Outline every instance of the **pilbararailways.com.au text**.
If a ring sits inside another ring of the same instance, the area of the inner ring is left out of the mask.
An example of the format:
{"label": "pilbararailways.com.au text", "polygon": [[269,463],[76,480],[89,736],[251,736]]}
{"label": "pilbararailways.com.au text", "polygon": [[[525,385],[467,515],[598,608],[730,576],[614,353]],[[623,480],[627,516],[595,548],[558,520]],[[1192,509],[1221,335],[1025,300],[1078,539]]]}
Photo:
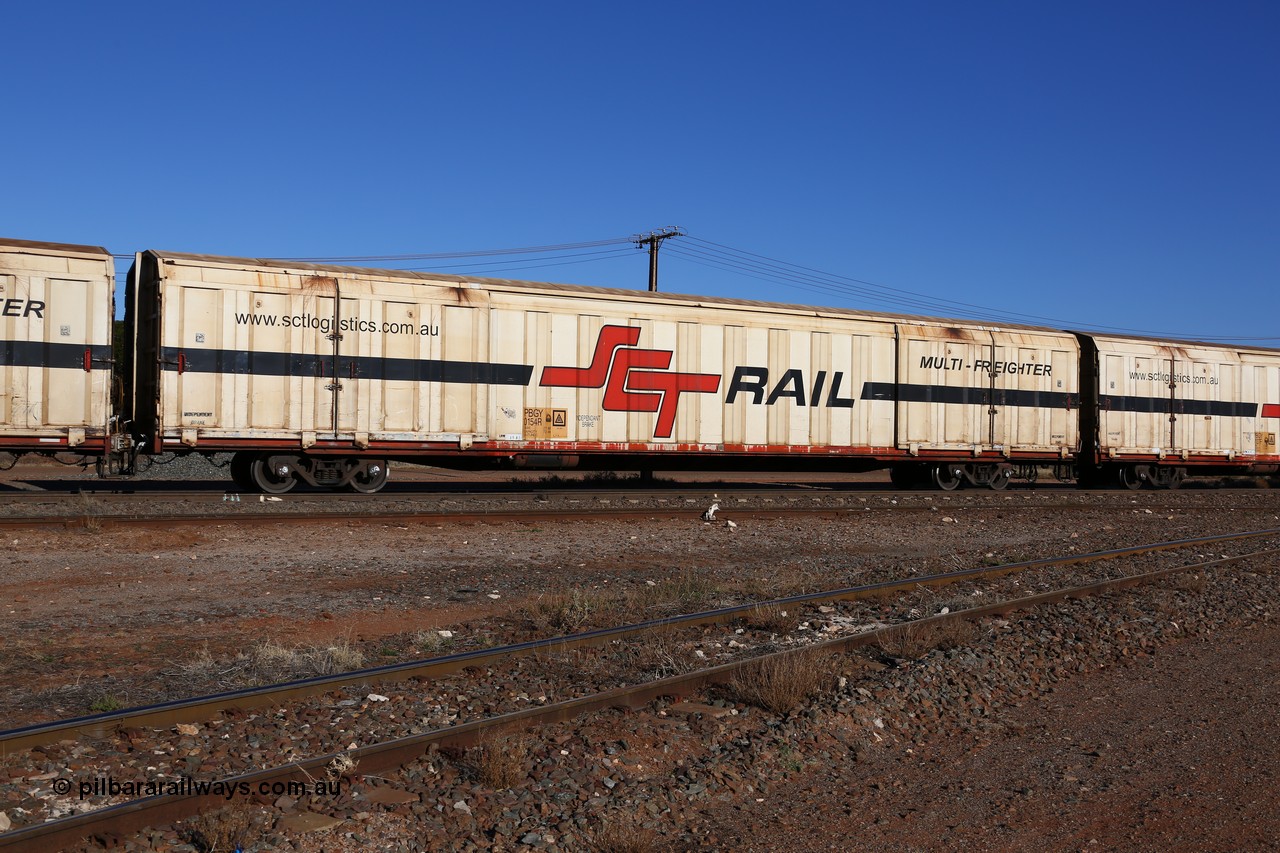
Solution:
{"label": "pilbararailways.com.au text", "polygon": [[[285,796],[297,798],[310,795],[337,796],[341,793],[342,779],[318,779],[307,781],[299,780],[248,782],[196,780],[189,778],[139,781],[135,780],[118,781],[109,777],[97,777],[75,783],[79,799],[106,796],[147,797],[152,796],[220,796],[229,801],[238,796],[245,797],[254,795]],[[58,778],[53,785],[55,793],[65,796],[73,791],[72,781]]]}

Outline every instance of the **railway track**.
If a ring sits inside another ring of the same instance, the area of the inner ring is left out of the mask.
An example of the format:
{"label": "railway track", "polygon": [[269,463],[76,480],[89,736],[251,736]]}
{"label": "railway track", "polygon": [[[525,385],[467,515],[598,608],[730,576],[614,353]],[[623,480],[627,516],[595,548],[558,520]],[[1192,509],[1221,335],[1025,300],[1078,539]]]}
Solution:
{"label": "railway track", "polygon": [[[12,752],[78,736],[97,736],[124,729],[172,725],[189,720],[206,719],[221,712],[276,705],[357,683],[434,679],[465,668],[487,669],[509,658],[611,643],[657,629],[669,630],[684,625],[724,625],[762,607],[797,607],[821,602],[862,601],[966,581],[991,580],[1041,570],[1280,536],[1280,528],[1206,537],[948,573],[828,591],[507,647],[249,691],[243,691],[0,733],[0,751]],[[358,762],[362,774],[382,772],[419,756],[433,746],[470,744],[488,730],[561,721],[592,710],[617,706],[638,708],[661,696],[688,695],[706,685],[729,679],[749,658],[637,685],[614,687],[548,705],[511,712],[343,751],[345,758]],[[108,807],[95,812],[24,828],[0,837],[0,849],[42,850],[97,834],[107,838],[178,819],[214,802],[214,798],[197,794],[151,798]],[[1175,572],[1217,567],[1277,552],[1270,550],[1172,566],[1002,600],[962,611],[910,622],[912,626],[995,615],[1068,598],[1095,594],[1157,580]],[[320,777],[340,758],[337,752],[302,761],[241,774],[222,781],[228,784],[253,786]],[[872,643],[903,626],[895,625],[807,645],[831,650],[848,649]]]}
{"label": "railway track", "polygon": [[326,494],[292,495],[285,499],[264,496],[198,492],[134,493],[87,496],[0,495],[0,529],[55,527],[95,529],[123,525],[220,524],[262,524],[350,519],[384,523],[416,523],[448,521],[515,522],[552,517],[625,519],[703,512],[714,501],[725,515],[737,517],[775,517],[798,514],[836,516],[872,512],[932,512],[940,510],[1103,511],[1140,506],[1157,512],[1195,509],[1204,501],[1218,503],[1220,492],[1187,493],[1177,499],[1136,497],[1131,492],[1047,493],[1026,492],[938,495],[915,492],[849,492],[825,490],[739,490],[719,492],[682,490],[673,491],[533,491],[460,494],[408,493],[399,496]]}

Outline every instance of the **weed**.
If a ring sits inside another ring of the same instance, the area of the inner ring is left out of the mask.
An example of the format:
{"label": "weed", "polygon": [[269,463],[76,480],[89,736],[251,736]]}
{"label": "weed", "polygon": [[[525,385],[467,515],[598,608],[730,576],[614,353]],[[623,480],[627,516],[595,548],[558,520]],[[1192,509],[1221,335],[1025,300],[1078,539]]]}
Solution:
{"label": "weed", "polygon": [[[230,675],[234,681],[252,684],[270,684],[321,675],[327,675],[359,669],[364,663],[364,654],[347,640],[328,647],[289,647],[273,641],[267,640],[237,655],[233,661],[228,662],[218,674],[222,676]],[[189,671],[208,673],[216,664],[206,647],[188,665]]]}
{"label": "weed", "polygon": [[798,623],[797,611],[794,606],[789,609],[779,604],[766,602],[758,605],[746,614],[745,619],[746,626],[754,630],[778,634],[786,634],[796,630]]}
{"label": "weed", "polygon": [[453,644],[452,638],[443,637],[437,631],[418,631],[413,636],[412,640],[413,644],[420,652],[430,655],[436,655]]}
{"label": "weed", "polygon": [[749,665],[734,676],[730,686],[734,693],[743,701],[780,715],[785,715],[795,710],[811,697],[829,688],[833,682],[832,669],[832,654],[808,649],[795,652],[766,656]]}
{"label": "weed", "polygon": [[948,649],[971,645],[978,630],[970,621],[952,619],[940,621],[911,622],[883,631],[876,643],[886,655],[900,659],[918,659],[934,649]]}
{"label": "weed", "polygon": [[786,769],[792,772],[799,772],[802,768],[802,763],[793,748],[788,745],[783,745],[778,752],[779,763]]}
{"label": "weed", "polygon": [[100,694],[89,706],[90,711],[96,713],[107,713],[120,710],[124,707],[124,703],[116,696],[109,694]]}
{"label": "weed", "polygon": [[339,779],[346,775],[351,774],[357,767],[359,762],[351,758],[348,753],[343,752],[336,755],[325,768],[326,776],[329,780]]}
{"label": "weed", "polygon": [[693,612],[704,608],[707,602],[717,597],[719,590],[706,579],[692,572],[685,572],[678,577],[662,581],[651,586],[647,585],[635,588],[629,593],[625,608],[629,613],[642,612],[660,614],[666,613]]}
{"label": "weed", "polygon": [[185,666],[188,671],[193,673],[206,673],[213,669],[216,665],[216,661],[209,649],[206,643],[190,662],[188,662]]}
{"label": "weed", "polygon": [[667,677],[692,670],[696,662],[690,658],[687,651],[683,650],[674,630],[667,627],[661,627],[646,632],[616,648],[614,656],[621,666],[628,668],[644,679],[651,680]]}
{"label": "weed", "polygon": [[482,736],[478,746],[469,751],[470,762],[477,779],[483,784],[495,790],[505,790],[513,787],[527,777],[530,756],[534,742],[533,736],[520,732],[510,732]]}
{"label": "weed", "polygon": [[103,512],[103,507],[100,502],[83,492],[79,492],[77,502],[83,515],[83,528],[86,532],[93,533],[99,532],[102,528],[102,521],[100,517]]}
{"label": "weed", "polygon": [[200,853],[221,853],[246,849],[261,833],[254,825],[254,812],[246,805],[228,807],[204,813],[189,821],[188,840]]}
{"label": "weed", "polygon": [[563,592],[549,592],[538,597],[529,608],[528,613],[530,619],[538,629],[564,633],[573,633],[581,630],[596,620],[611,621],[613,615],[621,610],[615,597],[600,592],[575,587]]}
{"label": "weed", "polygon": [[600,827],[590,835],[590,848],[599,853],[654,853],[667,848],[661,844],[658,836],[653,830],[637,825],[633,822],[625,820],[610,820],[602,823]]}
{"label": "weed", "polygon": [[1199,593],[1204,592],[1208,585],[1208,577],[1203,573],[1180,572],[1174,575],[1170,584],[1172,588],[1186,592]]}

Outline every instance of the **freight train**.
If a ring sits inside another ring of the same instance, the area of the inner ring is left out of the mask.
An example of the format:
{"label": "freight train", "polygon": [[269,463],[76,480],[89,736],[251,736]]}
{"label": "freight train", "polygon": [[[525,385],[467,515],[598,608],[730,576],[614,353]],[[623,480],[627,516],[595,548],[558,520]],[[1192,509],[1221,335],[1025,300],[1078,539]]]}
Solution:
{"label": "freight train", "polygon": [[128,475],[141,459],[160,454],[231,454],[230,475],[241,489],[283,494],[299,484],[374,493],[384,486],[392,459],[449,467],[582,468],[623,470],[752,469],[859,471],[887,468],[897,486],[1004,488],[1014,478],[1047,469],[1089,485],[1174,488],[1189,474],[1272,474],[1279,468],[1280,350],[694,296],[151,251],[136,253],[126,284],[123,323],[115,322],[113,256],[99,247],[0,240],[0,450],[11,454],[77,452],[95,461],[103,475]]}

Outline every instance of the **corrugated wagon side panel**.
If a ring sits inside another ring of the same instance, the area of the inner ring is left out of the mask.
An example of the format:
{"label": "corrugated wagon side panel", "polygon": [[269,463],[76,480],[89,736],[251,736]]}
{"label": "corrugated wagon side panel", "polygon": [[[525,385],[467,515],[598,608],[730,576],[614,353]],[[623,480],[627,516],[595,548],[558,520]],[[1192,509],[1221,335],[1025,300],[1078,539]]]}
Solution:
{"label": "corrugated wagon side panel", "polygon": [[[526,316],[523,312],[506,308],[493,308],[490,315],[490,350],[495,359],[513,363],[527,363],[529,356],[529,346],[526,336]],[[493,421],[491,437],[499,441],[517,441],[523,439],[523,413],[526,389],[520,386],[500,385],[494,388],[491,397],[493,409]]]}
{"label": "corrugated wagon side panel", "polygon": [[196,446],[222,441],[253,440],[301,441],[301,436],[333,429],[333,395],[323,387],[333,381],[332,343],[327,336],[333,329],[336,306],[332,278],[249,275],[237,270],[202,269],[164,263],[161,291],[160,346],[160,407],[165,436],[170,442]]}
{"label": "corrugated wagon side panel", "polygon": [[17,450],[78,449],[102,450],[109,414],[114,267],[112,258],[101,249],[50,244],[11,245],[0,240],[0,447]]}
{"label": "corrugated wagon side panel", "polygon": [[1280,373],[1280,357],[1265,351],[1243,351],[1227,347],[1094,336],[1100,356],[1100,442],[1103,457],[1118,460],[1133,458],[1209,463],[1231,462],[1267,454],[1268,441],[1267,406],[1277,392],[1267,374]]}
{"label": "corrugated wagon side panel", "polygon": [[989,334],[975,329],[902,326],[899,350],[900,365],[899,442],[902,447],[963,450],[987,443],[983,421],[985,384],[980,366],[992,344]]}
{"label": "corrugated wagon side panel", "polygon": [[1078,341],[1072,336],[1001,331],[994,333],[995,355],[991,369],[994,373],[995,429],[992,444],[1022,451],[1060,452],[1073,451],[1078,447],[1079,373],[1078,369],[1079,353]]}
{"label": "corrugated wagon side panel", "polygon": [[1239,428],[1241,439],[1241,453],[1247,456],[1252,455],[1256,461],[1272,463],[1280,461],[1280,369],[1280,355],[1257,353],[1250,353],[1243,356],[1242,372],[1245,380],[1241,383],[1241,396],[1256,401],[1259,405],[1257,415],[1240,423]]}

